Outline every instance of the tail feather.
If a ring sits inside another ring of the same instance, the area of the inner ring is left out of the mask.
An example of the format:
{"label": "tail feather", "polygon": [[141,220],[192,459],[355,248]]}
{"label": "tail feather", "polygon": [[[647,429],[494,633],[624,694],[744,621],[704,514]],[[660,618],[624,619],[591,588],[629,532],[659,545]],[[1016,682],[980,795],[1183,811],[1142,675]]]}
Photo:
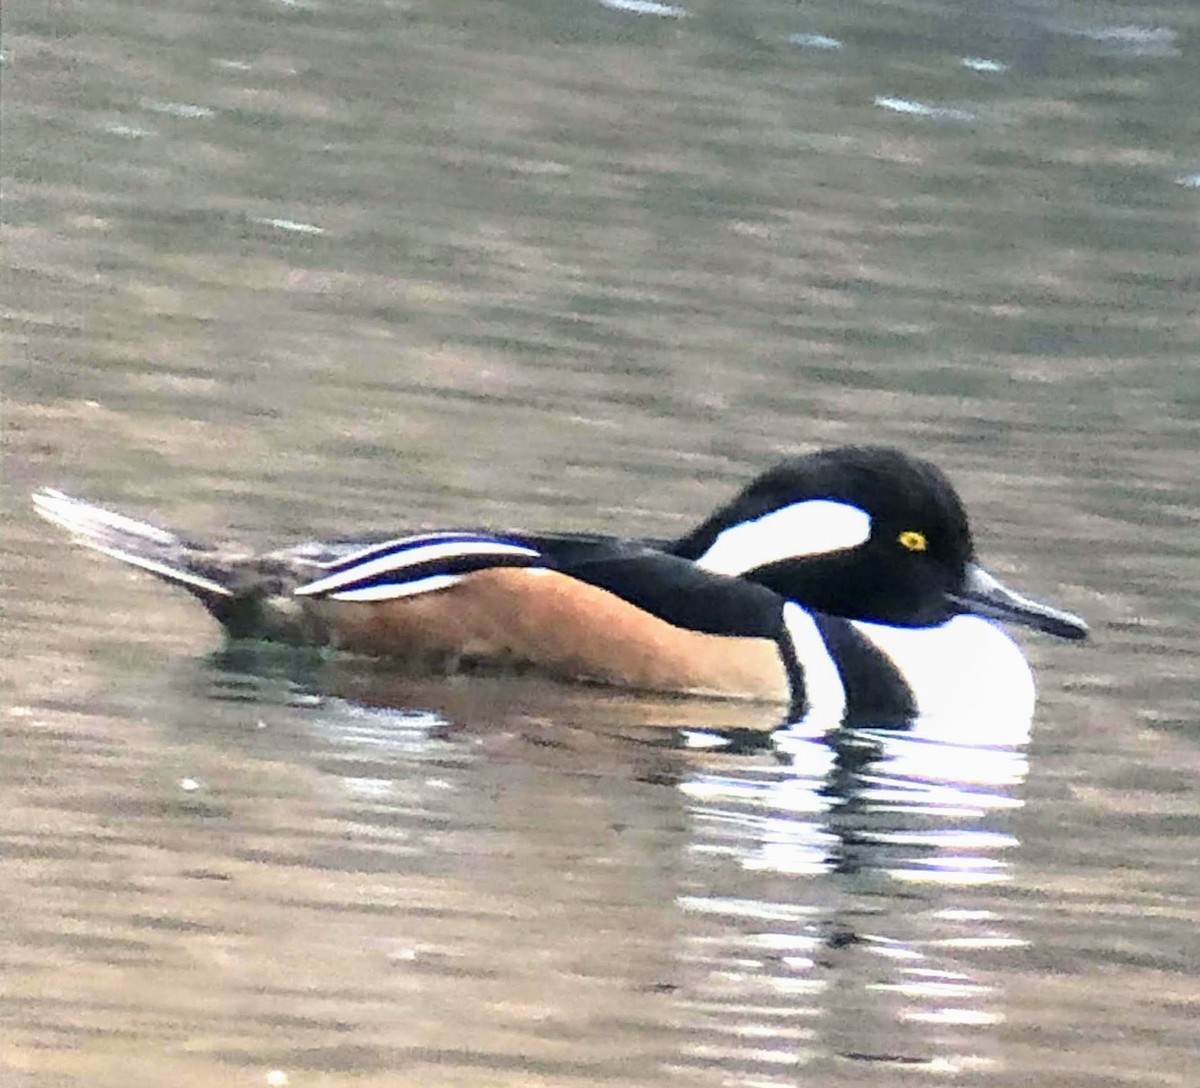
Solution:
{"label": "tail feather", "polygon": [[53,489],[41,489],[32,496],[35,511],[46,520],[63,528],[80,544],[151,573],[167,581],[188,589],[208,604],[213,597],[232,597],[235,593],[230,588],[192,568],[189,558],[198,549],[175,534],[111,511]]}

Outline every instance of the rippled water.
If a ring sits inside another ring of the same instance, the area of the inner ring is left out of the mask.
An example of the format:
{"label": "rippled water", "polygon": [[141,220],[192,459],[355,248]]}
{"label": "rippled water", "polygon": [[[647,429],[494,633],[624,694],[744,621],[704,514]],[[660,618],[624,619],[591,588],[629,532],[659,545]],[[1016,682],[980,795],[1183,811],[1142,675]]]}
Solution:
{"label": "rippled water", "polygon": [[[9,6],[0,61],[5,345],[2,723],[0,772],[0,1085],[465,1084],[903,1085],[913,1083],[1192,1086],[1200,1077],[1200,855],[1197,487],[1200,9],[1190,4],[688,3],[122,3]],[[780,453],[851,440],[893,442],[936,459],[961,485],[987,565],[1017,586],[1087,615],[1096,637],[1084,648],[1023,636],[1042,690],[1032,737],[962,721],[957,731],[772,737],[763,713],[706,702],[654,700],[525,680],[413,681],[358,663],[220,645],[210,623],[165,587],[64,546],[26,507],[31,487],[55,484],[172,525],[263,545],[360,529],[455,523],[679,533]]]}

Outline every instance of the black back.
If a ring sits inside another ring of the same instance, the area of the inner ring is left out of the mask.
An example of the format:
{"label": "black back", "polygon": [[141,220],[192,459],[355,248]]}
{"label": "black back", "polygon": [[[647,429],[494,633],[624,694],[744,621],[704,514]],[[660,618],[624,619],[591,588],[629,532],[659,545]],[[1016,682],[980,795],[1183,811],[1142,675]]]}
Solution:
{"label": "black back", "polygon": [[520,540],[552,559],[555,569],[588,584],[601,588],[673,625],[698,632],[733,636],[778,639],[782,631],[782,601],[776,592],[763,585],[705,571],[685,559],[636,541],[580,534],[520,535]]}

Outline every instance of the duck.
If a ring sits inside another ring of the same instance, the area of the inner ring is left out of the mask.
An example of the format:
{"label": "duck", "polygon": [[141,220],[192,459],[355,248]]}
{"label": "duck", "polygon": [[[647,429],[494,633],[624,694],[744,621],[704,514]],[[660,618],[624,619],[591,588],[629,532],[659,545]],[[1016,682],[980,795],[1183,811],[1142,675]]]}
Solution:
{"label": "duck", "polygon": [[536,670],[564,679],[657,693],[778,703],[791,718],[899,726],[928,714],[969,716],[984,707],[1032,716],[1034,688],[1031,666],[1003,625],[1021,625],[1059,639],[1081,641],[1089,635],[1083,618],[1012,590],[978,563],[965,507],[947,476],[929,461],[891,447],[855,445],[792,456],[767,469],[690,531],[678,538],[640,538],[588,533],[457,529],[373,533],[261,552],[197,541],[47,487],[33,494],[34,510],[84,546],[154,575],[196,597],[231,639],[266,640],[384,658],[401,668],[443,674],[482,669]]}

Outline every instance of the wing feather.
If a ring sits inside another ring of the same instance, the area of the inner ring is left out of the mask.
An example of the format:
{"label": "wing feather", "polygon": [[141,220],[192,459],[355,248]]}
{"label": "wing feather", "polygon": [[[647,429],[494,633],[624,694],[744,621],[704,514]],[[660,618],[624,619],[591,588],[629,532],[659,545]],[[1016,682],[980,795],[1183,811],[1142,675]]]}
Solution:
{"label": "wing feather", "polygon": [[446,588],[472,572],[500,567],[536,567],[545,564],[545,559],[538,550],[518,542],[484,534],[452,533],[434,533],[397,538],[372,545],[326,565],[328,573],[295,589],[294,595],[308,597],[326,597],[342,600],[377,601],[416,595]]}

